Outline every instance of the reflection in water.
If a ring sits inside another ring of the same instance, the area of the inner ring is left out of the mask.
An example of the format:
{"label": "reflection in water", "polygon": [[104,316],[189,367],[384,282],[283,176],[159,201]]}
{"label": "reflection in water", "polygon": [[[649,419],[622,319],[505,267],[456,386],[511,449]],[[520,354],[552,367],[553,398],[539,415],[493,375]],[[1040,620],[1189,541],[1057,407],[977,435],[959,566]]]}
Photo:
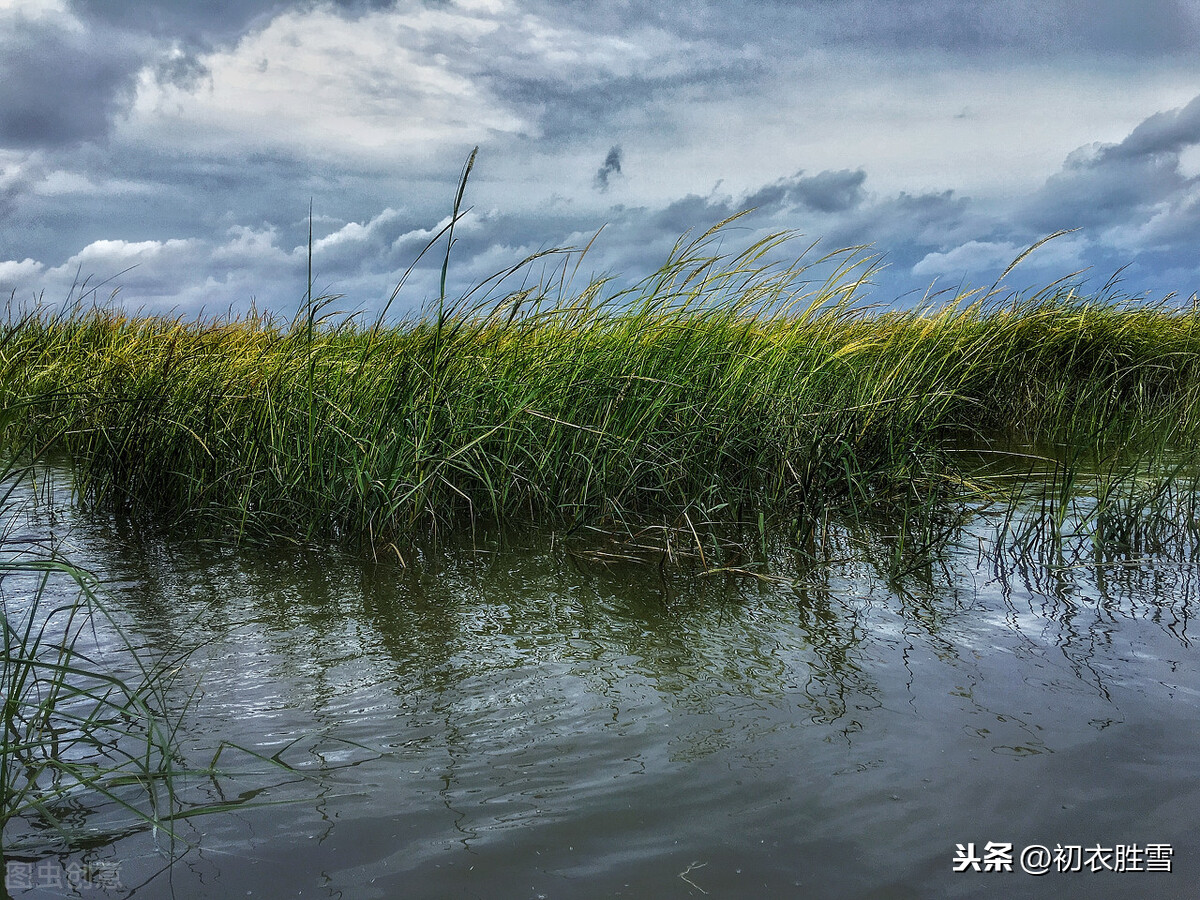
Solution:
{"label": "reflection in water", "polygon": [[[946,531],[909,523],[912,533],[940,534],[937,555],[913,553],[899,525],[886,519],[825,524],[818,553],[799,554],[775,543],[700,566],[661,563],[653,554],[597,552],[530,531],[405,552],[408,569],[319,548],[242,549],[137,536],[113,520],[78,518],[68,540],[78,561],[99,571],[131,628],[157,654],[192,652],[176,700],[192,704],[181,751],[204,761],[229,741],[224,776],[189,781],[183,796],[190,803],[229,802],[233,813],[181,823],[182,836],[194,845],[169,872],[141,833],[104,848],[140,896],[306,895],[327,896],[688,896],[969,896],[982,887],[950,872],[956,842],[1174,842],[1177,869],[1194,871],[1198,856],[1188,840],[1200,797],[1189,771],[1200,729],[1200,682],[1188,627],[1196,575],[1185,545],[1142,544],[1100,551],[1088,529],[1063,518],[1046,546],[998,529],[991,510]],[[1011,896],[1121,896],[1131,886],[1117,877],[1043,881],[1016,873],[1001,886]],[[64,864],[95,856],[95,849],[61,857]],[[1134,890],[1154,896],[1163,880]]]}

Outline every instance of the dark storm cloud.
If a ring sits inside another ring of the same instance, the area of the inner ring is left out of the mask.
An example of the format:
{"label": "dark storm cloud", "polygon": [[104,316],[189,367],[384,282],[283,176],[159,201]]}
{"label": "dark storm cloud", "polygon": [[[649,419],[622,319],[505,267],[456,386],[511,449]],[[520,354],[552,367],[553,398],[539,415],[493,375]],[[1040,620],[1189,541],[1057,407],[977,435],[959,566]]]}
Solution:
{"label": "dark storm cloud", "polygon": [[1155,114],[1141,123],[1120,143],[1104,151],[1103,155],[1109,158],[1134,158],[1157,154],[1176,154],[1190,145],[1200,144],[1200,95],[1183,108]]}
{"label": "dark storm cloud", "polygon": [[1058,230],[1075,229],[1073,234],[1041,251],[1086,274],[1098,287],[1113,273],[1123,269],[1125,284],[1138,295],[1159,296],[1176,292],[1185,298],[1200,288],[1200,267],[1194,250],[1200,243],[1200,176],[1189,174],[1181,163],[1181,152],[1200,144],[1200,100],[1199,96],[1181,108],[1150,115],[1118,143],[1085,145],[1069,155],[1062,167],[1038,189],[1013,204],[1007,215],[972,206],[956,233],[943,221],[932,233],[944,233],[941,247],[916,269],[920,272],[935,270],[934,260],[962,260],[1018,250]]}
{"label": "dark storm cloud", "polygon": [[201,3],[166,0],[133,3],[108,0],[72,0],[72,9],[87,23],[108,27],[132,34],[142,34],[204,50],[232,43],[248,32],[269,22],[276,14],[291,9],[302,10],[328,5],[349,17],[399,5],[413,9],[454,5],[452,0],[207,0]]}
{"label": "dark storm cloud", "polygon": [[969,198],[959,196],[952,190],[916,194],[902,192],[895,196],[882,198],[870,205],[859,210],[847,221],[853,231],[866,236],[871,241],[886,247],[908,244],[934,245],[940,241],[955,240],[978,226],[978,214]]}
{"label": "dark storm cloud", "polygon": [[1176,195],[1186,188],[1189,181],[1180,173],[1177,159],[1160,156],[1126,158],[1114,156],[1089,148],[1071,155],[1060,172],[1051,177],[1032,198],[1028,220],[1047,230],[1116,224],[1132,215],[1140,217],[1154,207]]}
{"label": "dark storm cloud", "polygon": [[[651,116],[656,104],[682,107],[694,94],[713,100],[723,96],[742,96],[770,72],[759,60],[740,58],[736,49],[721,58],[696,53],[664,72],[618,73],[600,70],[588,73],[588,77],[567,77],[551,68],[539,73],[537,64],[518,57],[505,58],[505,47],[499,46],[480,70],[498,97],[537,118],[539,140],[559,144],[581,139],[590,141],[598,133],[607,133],[629,124],[630,118]],[[656,125],[666,125],[660,117]]]}
{"label": "dark storm cloud", "polygon": [[271,13],[298,4],[281,2],[277,0],[209,0],[203,3],[180,2],[176,0],[151,0],[147,2],[130,3],[107,0],[73,0],[72,9],[87,23],[134,34],[143,34],[207,48],[236,39],[252,26],[269,18]]}
{"label": "dark storm cloud", "polygon": [[651,216],[654,226],[662,232],[676,237],[688,230],[704,228],[744,211],[753,210],[756,216],[750,220],[790,218],[798,228],[805,224],[805,217],[796,218],[797,213],[820,214],[820,224],[823,231],[837,228],[841,224],[855,219],[854,213],[864,202],[866,195],[862,187],[866,179],[866,171],[859,170],[821,171],[814,176],[805,176],[802,172],[736,197],[714,193],[706,197],[692,194],[671,202]]}
{"label": "dark storm cloud", "polygon": [[[635,220],[645,219],[644,227],[652,230],[659,237],[671,236],[678,237],[686,232],[699,228],[703,229],[723,220],[747,207],[740,207],[731,197],[714,195],[707,197],[692,194],[671,202],[661,209],[650,211],[642,210]],[[652,246],[652,241],[639,237],[637,242],[642,246]]]}
{"label": "dark storm cloud", "polygon": [[542,141],[556,144],[594,134],[599,129],[611,130],[617,123],[624,109],[643,105],[669,85],[660,80],[637,76],[605,79],[604,86],[575,84],[551,75],[532,75],[523,69],[515,72],[497,71],[493,65],[487,75],[497,94],[519,108],[533,111],[540,123],[538,138]]}
{"label": "dark storm cloud", "polygon": [[865,170],[824,171],[808,178],[801,172],[788,179],[782,179],[748,196],[744,201],[747,207],[791,206],[824,213],[842,212],[854,208],[864,199],[863,184],[866,178]]}
{"label": "dark storm cloud", "polygon": [[131,102],[139,70],[150,64],[159,80],[187,90],[197,87],[208,73],[197,53],[240,37],[248,27],[282,5],[276,2],[152,3],[113,3],[106,0],[75,0],[69,11],[79,19],[55,12],[38,19],[12,12],[0,28],[0,148],[50,148],[105,137],[114,119]]}
{"label": "dark storm cloud", "polygon": [[[754,206],[754,211],[741,216],[724,228],[718,242],[721,252],[732,252],[783,230],[796,236],[775,255],[799,254],[816,240],[813,259],[840,248],[861,248],[864,255],[879,254],[884,265],[872,278],[874,300],[888,302],[915,292],[917,300],[928,286],[928,279],[911,275],[912,266],[940,247],[992,235],[992,228],[970,200],[951,191],[871,197],[862,188],[867,173],[858,170],[851,172],[822,172],[810,177],[797,175],[736,196],[714,192],[708,196],[688,195],[656,208],[614,207],[604,219],[605,229],[590,254],[596,270],[618,273],[616,284],[626,284],[655,271],[684,235],[684,242],[697,238],[710,227]],[[504,234],[530,234],[529,226],[513,222]],[[577,217],[573,225],[579,234],[597,223]],[[811,275],[819,281],[827,270],[818,268]],[[818,211],[811,203],[815,200],[829,208]],[[545,234],[545,240],[554,245],[553,235]]]}
{"label": "dark storm cloud", "polygon": [[[566,243],[580,245],[608,222],[583,268],[635,281],[656,269],[685,231],[693,235],[750,206],[759,207],[720,236],[727,249],[781,229],[796,229],[827,248],[872,244],[887,257],[875,297],[885,302],[952,272],[933,264],[999,259],[1058,228],[1084,226],[1089,263],[1099,268],[1127,263],[1150,287],[1163,272],[1184,282],[1196,269],[1183,250],[1200,242],[1200,186],[1180,165],[1180,152],[1200,142],[1200,101],[1148,118],[1121,142],[1078,150],[1041,189],[1004,207],[947,190],[881,195],[852,155],[827,171],[770,179],[807,162],[801,155],[741,193],[677,194],[647,206],[599,208],[594,187],[625,198],[654,174],[637,139],[643,130],[693,149],[713,102],[752,103],[784,71],[801,72],[811,56],[819,72],[869,53],[886,75],[925,58],[952,73],[961,58],[1005,66],[1075,54],[1155,58],[1199,43],[1200,2],[1127,3],[1122,0],[986,0],[980,3],[847,0],[689,2],[686,10],[637,0],[606,4],[568,0],[516,0],[501,13],[470,12],[479,31],[415,30],[404,50],[484,89],[528,126],[518,139],[494,138],[484,152],[555,154],[571,144],[570,171],[579,193],[535,209],[521,198],[506,211],[502,184],[492,193],[501,212],[477,213],[457,231],[450,278],[461,291],[529,254]],[[319,286],[346,293],[350,306],[384,298],[448,213],[457,164],[397,176],[377,164],[316,160],[300,141],[267,146],[249,139],[199,147],[155,143],[153,126],[116,148],[99,141],[126,105],[139,70],[186,91],[205,84],[209,49],[228,49],[283,10],[337,7],[347,19],[390,4],[383,2],[244,2],[123,4],[77,0],[71,8],[86,26],[83,32],[25,21],[0,29],[0,148],[36,148],[0,179],[0,237],[15,272],[55,272],[74,259],[106,278],[137,260],[126,296],[134,300],[135,288],[219,307],[256,296],[264,307],[286,308],[303,296],[307,201],[313,196],[318,214],[316,257]],[[441,255],[428,253],[410,282],[414,304],[437,286]],[[97,186],[96,191],[46,189],[47,179],[68,175]],[[399,9],[455,9],[455,0],[398,0]],[[522,31],[528,14],[537,13],[556,43],[547,51],[540,31]],[[598,170],[599,150],[617,140],[638,157],[631,167],[615,145]]]}
{"label": "dark storm cloud", "polygon": [[1061,169],[1030,199],[1023,218],[1045,229],[1134,225],[1155,218],[1161,220],[1182,214],[1193,215],[1200,178],[1186,176],[1180,165],[1180,152],[1200,143],[1200,95],[1182,108],[1155,114],[1143,121],[1121,142],[1080,148],[1069,156]]}
{"label": "dark storm cloud", "polygon": [[1066,52],[1106,52],[1134,56],[1192,52],[1200,41],[1200,10],[1195,0],[1147,0],[1135,4],[1126,0],[986,0],[971,3],[949,0],[916,3],[906,0],[748,0],[743,2],[712,1],[698,5],[705,13],[690,17],[690,30],[706,33],[754,35],[765,44],[777,46],[849,46],[866,48],[997,53],[1025,52],[1038,55]]}
{"label": "dark storm cloud", "polygon": [[1124,0],[1053,0],[1037,2],[1004,0],[967,4],[943,1],[932,3],[871,3],[873,19],[883,34],[902,46],[949,50],[974,50],[1025,49],[1036,53],[1060,51],[1100,51],[1136,55],[1186,51],[1195,41],[1200,20],[1187,12],[1193,0],[1150,0],[1134,4]]}
{"label": "dark storm cloud", "polygon": [[607,191],[611,176],[622,174],[621,160],[622,152],[619,145],[614,145],[607,154],[603,164],[596,173],[594,183],[599,191]]}
{"label": "dark storm cloud", "polygon": [[155,77],[160,84],[169,84],[185,91],[195,90],[211,75],[211,71],[194,52],[180,49],[162,58],[155,67]]}
{"label": "dark storm cloud", "polygon": [[132,96],[135,76],[141,65],[141,48],[119,34],[80,33],[52,22],[15,18],[0,31],[0,147],[16,148],[51,147],[100,137],[107,132],[112,115]]}
{"label": "dark storm cloud", "polygon": [[1064,3],[1062,38],[1069,38],[1070,29],[1078,29],[1081,49],[1112,50],[1133,55],[1156,54],[1167,52],[1194,53],[1200,34],[1200,6],[1193,0],[1143,0],[1137,3],[1126,0],[1072,0]]}
{"label": "dark storm cloud", "polygon": [[[81,30],[55,13],[45,18],[30,18],[17,13],[0,27],[0,148],[54,147],[103,137],[109,131],[113,118],[131,101],[138,72],[146,65],[152,66],[158,80],[186,90],[196,89],[209,74],[198,54],[236,41],[251,28],[269,21],[271,14],[291,6],[303,7],[312,4],[274,0],[220,0],[204,3],[163,2],[115,3],[104,0],[74,0],[69,9],[84,26]],[[369,0],[346,0],[332,4],[350,14],[391,4]]]}
{"label": "dark storm cloud", "polygon": [[632,22],[652,22],[689,38],[724,38],[735,46],[747,40],[794,51],[807,47],[854,47],[1002,53],[1113,52],[1130,55],[1192,52],[1200,42],[1200,10],[1195,0],[985,0],[968,3],[957,0],[932,0],[920,3],[904,0],[708,0],[689,3],[685,15],[675,7],[650,0],[627,0],[621,3],[597,4],[588,0],[533,0],[532,6],[610,31],[618,31]]}

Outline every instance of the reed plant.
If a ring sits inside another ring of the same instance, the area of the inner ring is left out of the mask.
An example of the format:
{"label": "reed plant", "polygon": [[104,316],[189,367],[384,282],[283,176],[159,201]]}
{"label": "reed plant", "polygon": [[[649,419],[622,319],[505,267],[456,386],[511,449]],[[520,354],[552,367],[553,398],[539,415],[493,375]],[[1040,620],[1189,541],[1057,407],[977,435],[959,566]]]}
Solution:
{"label": "reed plant", "polygon": [[[92,841],[104,830],[77,827],[86,810],[106,806],[119,813],[120,828],[163,826],[175,810],[174,732],[164,713],[161,673],[146,665],[125,645],[99,651],[90,639],[106,614],[89,574],[52,555],[40,553],[24,558],[7,557],[0,564],[4,593],[0,615],[4,636],[1,676],[4,694],[0,756],[0,853],[44,848],[47,829],[70,844],[83,836]],[[103,630],[115,628],[114,622],[104,621]]]}
{"label": "reed plant", "polygon": [[101,600],[94,576],[60,556],[54,544],[18,529],[31,500],[27,490],[39,464],[39,446],[14,441],[8,427],[18,408],[8,404],[0,409],[0,704],[0,862],[9,853],[45,852],[48,835],[57,835],[60,848],[80,840],[93,841],[104,829],[79,824],[100,806],[117,812],[118,828],[163,826],[175,810],[174,779],[176,768],[173,727],[167,718],[164,669],[137,652]]}
{"label": "reed plant", "polygon": [[475,522],[547,521],[566,528],[664,515],[683,522],[786,512],[802,533],[831,508],[858,514],[889,505],[914,510],[982,487],[956,448],[1004,439],[1083,448],[1096,459],[1110,459],[1154,434],[1163,446],[1190,447],[1200,424],[1200,334],[1194,309],[1121,299],[1110,286],[1094,297],[1065,282],[1028,295],[970,291],[905,311],[871,309],[862,302],[874,260],[859,247],[807,261],[813,247],[794,255],[795,237],[780,233],[732,254],[719,249],[729,222],[680,242],[660,268],[630,289],[613,290],[603,278],[574,289],[569,254],[531,287],[496,298],[484,287],[453,303],[441,296],[423,312],[394,321],[327,314],[329,298],[311,297],[293,322],[262,313],[212,320],[137,316],[97,307],[35,312],[5,326],[3,402],[38,396],[16,425],[31,440],[53,440],[75,460],[82,499],[170,522],[217,528],[238,536],[347,537],[394,549],[406,534]]}
{"label": "reed plant", "polygon": [[[294,768],[282,757],[291,744],[271,757],[222,740],[206,765],[185,759],[179,736],[195,691],[179,690],[175,683],[195,647],[153,651],[125,629],[107,601],[96,576],[65,558],[35,512],[38,504],[57,502],[44,457],[46,445],[18,440],[11,425],[21,408],[8,404],[0,408],[0,806],[0,868],[10,858],[27,864],[47,856],[101,847],[134,833],[149,832],[168,864],[187,848],[174,830],[180,821],[270,802],[259,798],[264,777],[294,781],[320,775]],[[259,784],[230,798],[223,791],[229,779],[252,775]],[[222,766],[222,758],[235,756],[250,766],[236,772]],[[202,788],[216,786],[215,798]]]}

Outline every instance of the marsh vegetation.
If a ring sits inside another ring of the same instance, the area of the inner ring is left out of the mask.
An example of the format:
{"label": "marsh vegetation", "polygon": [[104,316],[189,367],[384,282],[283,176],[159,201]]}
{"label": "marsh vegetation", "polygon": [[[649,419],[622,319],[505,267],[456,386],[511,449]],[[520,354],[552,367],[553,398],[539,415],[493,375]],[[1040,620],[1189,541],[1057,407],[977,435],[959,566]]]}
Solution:
{"label": "marsh vegetation", "polygon": [[1061,466],[1063,496],[1079,467],[1123,477],[1155,456],[1181,463],[1200,426],[1200,319],[1192,308],[1123,300],[1110,286],[1094,297],[1061,283],[1027,296],[985,292],[936,299],[905,312],[865,309],[858,295],[871,260],[849,249],[819,260],[817,284],[805,262],[778,263],[789,242],[782,234],[729,257],[716,250],[719,228],[677,248],[665,265],[634,288],[608,294],[603,279],[572,290],[568,259],[535,285],[497,299],[471,296],[392,323],[326,313],[330,301],[315,297],[291,323],[260,314],[221,320],[184,320],[75,307],[10,319],[2,338],[4,404],[22,410],[10,426],[24,438],[66,451],[76,468],[80,500],[143,518],[238,536],[345,539],[395,551],[413,535],[489,523],[549,522],[562,531],[597,525],[628,529],[651,521],[688,530],[715,522],[773,522],[805,541],[828,515],[929,509],[1005,494],[1015,467]]}
{"label": "marsh vegetation", "polygon": [[[374,843],[352,832],[386,814],[371,802],[379,784],[413,779],[410,814],[446,833],[428,799],[453,814],[453,842],[533,863],[542,852],[508,836],[509,825],[566,821],[580,843],[628,830],[616,819],[644,793],[628,776],[647,774],[674,797],[700,788],[686,821],[648,812],[665,835],[726,813],[758,823],[758,808],[792,789],[787,760],[810,759],[829,784],[857,766],[845,806],[826,801],[843,860],[855,859],[856,809],[875,809],[876,770],[903,784],[906,753],[932,759],[925,722],[887,720],[875,711],[918,707],[954,734],[946,770],[915,766],[953,798],[961,776],[990,791],[973,742],[1022,758],[1053,752],[1119,720],[1113,709],[1128,684],[1160,719],[1174,710],[1156,654],[1186,655],[1199,524],[1200,316],[1193,305],[1123,297],[1114,282],[1091,294],[1069,279],[1026,294],[993,288],[932,297],[908,310],[870,308],[862,299],[874,260],[855,248],[813,259],[784,233],[732,254],[721,249],[728,222],[675,247],[661,268],[628,289],[601,278],[578,285],[579,256],[542,253],[453,302],[443,294],[412,316],[338,314],[335,298],[310,296],[292,321],[261,313],[214,319],[135,315],[83,302],[11,310],[0,331],[0,405],[6,535],[0,577],[4,619],[3,851],[70,854],[183,825],[196,814],[234,809],[269,834],[276,799],[302,803],[338,845],[326,802],[351,816],[345,854]],[[94,550],[68,563],[55,542],[11,523],[48,457]],[[257,788],[226,796],[217,762],[234,749],[283,775],[261,806]],[[172,680],[195,652],[219,710],[198,730],[184,721],[195,691]],[[671,887],[699,864],[641,837],[640,850],[673,868],[638,875],[638,886]],[[741,730],[762,743],[749,763],[773,786],[749,798],[726,782],[746,762],[732,734]],[[956,840],[925,825],[928,848],[908,877],[928,887]],[[749,843],[736,851],[784,887],[795,872]],[[85,570],[92,560],[133,598],[110,602]],[[519,727],[491,710],[510,701],[541,716]],[[509,818],[472,803],[482,790],[516,806]],[[314,781],[283,759],[306,739]],[[1195,729],[1161,739],[1164,771]],[[416,839],[413,869],[428,872],[437,848]],[[597,764],[621,783],[613,798],[593,784]],[[827,849],[801,843],[796,866],[821,863]],[[530,761],[563,774],[528,788]],[[475,863],[428,885],[467,885]],[[802,832],[808,813],[793,803],[780,813]],[[1107,642],[1122,631],[1137,651],[1129,660]],[[559,790],[592,804],[581,812],[554,802]],[[1019,713],[1005,686],[1014,670],[1022,680]],[[1050,674],[1030,679],[1022,661],[1030,652]],[[596,870],[617,885],[626,870],[614,863]],[[728,839],[706,833],[687,838],[702,848]],[[322,881],[363,888],[365,874]],[[181,734],[209,759],[190,763]],[[238,886],[252,874],[227,860]]]}

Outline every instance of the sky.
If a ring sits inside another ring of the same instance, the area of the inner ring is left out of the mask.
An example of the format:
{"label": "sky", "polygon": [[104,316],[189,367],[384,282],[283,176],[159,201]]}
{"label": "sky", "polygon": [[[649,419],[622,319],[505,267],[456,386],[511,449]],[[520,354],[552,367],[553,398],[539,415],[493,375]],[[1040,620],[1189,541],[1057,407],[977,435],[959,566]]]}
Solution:
{"label": "sky", "polygon": [[[1200,0],[678,0],[327,0],[182,3],[163,0],[0,0],[0,296],[17,304],[84,297],[150,314],[218,315],[255,308],[293,315],[307,294],[311,203],[313,288],[346,310],[380,310],[416,261],[392,309],[405,314],[437,298],[444,247],[417,257],[449,219],[464,161],[478,147],[452,249],[447,292],[457,295],[543,250],[591,247],[568,267],[578,280],[607,275],[616,290],[658,269],[683,235],[694,238],[730,215],[753,208],[721,233],[716,248],[729,253],[778,231],[795,235],[773,252],[785,263],[859,245],[879,263],[863,293],[873,303],[907,305],[944,289],[987,288],[1027,246],[1062,230],[1005,278],[1012,290],[1030,290],[1066,277],[1098,295],[1114,275],[1128,296],[1190,298],[1200,279]],[[550,255],[515,278],[545,277],[561,259]]]}

